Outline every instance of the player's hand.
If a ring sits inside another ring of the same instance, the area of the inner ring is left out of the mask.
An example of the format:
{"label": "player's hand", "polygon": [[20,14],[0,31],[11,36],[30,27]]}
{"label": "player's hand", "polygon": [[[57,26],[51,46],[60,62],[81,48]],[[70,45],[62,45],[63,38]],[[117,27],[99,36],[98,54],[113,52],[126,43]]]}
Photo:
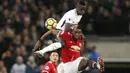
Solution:
{"label": "player's hand", "polygon": [[40,51],[36,51],[34,54],[40,58],[44,56],[44,53]]}
{"label": "player's hand", "polygon": [[83,41],[85,41],[86,38],[85,37],[81,32],[80,37],[80,39]]}
{"label": "player's hand", "polygon": [[32,50],[34,53],[41,45],[41,41],[37,40],[39,41],[37,42]]}

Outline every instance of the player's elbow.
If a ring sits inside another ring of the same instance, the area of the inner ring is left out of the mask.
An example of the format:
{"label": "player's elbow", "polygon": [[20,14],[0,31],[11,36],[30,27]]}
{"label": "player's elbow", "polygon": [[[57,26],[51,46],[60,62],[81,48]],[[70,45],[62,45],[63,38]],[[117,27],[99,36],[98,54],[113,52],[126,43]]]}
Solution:
{"label": "player's elbow", "polygon": [[49,30],[53,33],[51,34],[57,35],[58,34],[60,30],[55,29],[51,29],[53,30]]}

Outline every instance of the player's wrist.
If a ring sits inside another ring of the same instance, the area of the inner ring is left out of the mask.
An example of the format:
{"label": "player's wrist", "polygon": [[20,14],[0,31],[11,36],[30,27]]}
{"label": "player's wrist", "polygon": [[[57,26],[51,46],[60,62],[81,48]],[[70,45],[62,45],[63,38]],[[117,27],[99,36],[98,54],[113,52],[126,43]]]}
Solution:
{"label": "player's wrist", "polygon": [[41,38],[38,40],[41,44],[42,43],[42,39]]}

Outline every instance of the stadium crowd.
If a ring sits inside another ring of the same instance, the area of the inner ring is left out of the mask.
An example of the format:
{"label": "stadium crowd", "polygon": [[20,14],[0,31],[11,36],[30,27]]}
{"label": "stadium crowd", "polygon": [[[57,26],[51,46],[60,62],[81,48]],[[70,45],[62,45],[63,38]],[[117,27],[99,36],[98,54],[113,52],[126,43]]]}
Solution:
{"label": "stadium crowd", "polygon": [[[41,35],[47,31],[47,30],[44,25],[45,20],[50,17],[54,18],[58,21],[59,21],[61,16],[67,11],[75,7],[76,1],[77,0],[0,0],[0,73],[15,73],[19,70],[25,70],[26,73],[40,73],[42,69],[42,64],[38,65],[35,59],[32,54],[32,49],[34,45]],[[83,33],[88,34],[100,34],[100,28],[106,29],[110,29],[111,28],[103,28],[103,26],[109,26],[113,25],[118,28],[114,28],[112,27],[111,29],[122,29],[117,27],[117,25],[122,27],[124,31],[120,31],[120,34],[128,33],[126,29],[125,31],[124,29],[128,27],[123,25],[129,25],[130,13],[130,0],[93,0],[93,2],[89,3],[87,9],[86,13],[81,20],[80,25],[81,23],[81,28],[83,29]],[[44,46],[45,46],[53,42],[52,40],[45,40],[44,42]],[[20,67],[14,67],[18,64],[21,64]],[[52,38],[52,36],[51,35],[48,39]],[[108,30],[109,33],[109,31],[111,32],[112,31]],[[113,32],[117,32],[115,31],[112,32],[114,34]],[[16,69],[17,68],[18,68],[20,69]],[[20,72],[23,73],[25,72]]]}

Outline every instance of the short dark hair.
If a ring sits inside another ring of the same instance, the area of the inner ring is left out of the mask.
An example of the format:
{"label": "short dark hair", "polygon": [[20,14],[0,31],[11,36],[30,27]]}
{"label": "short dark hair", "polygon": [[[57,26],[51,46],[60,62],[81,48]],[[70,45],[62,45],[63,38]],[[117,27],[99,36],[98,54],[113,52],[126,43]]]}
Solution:
{"label": "short dark hair", "polygon": [[86,6],[87,0],[79,0],[78,3],[80,5]]}
{"label": "short dark hair", "polygon": [[[47,53],[49,53],[49,57],[53,52],[59,53],[57,52],[59,51],[55,50]],[[59,55],[59,54],[58,53],[58,55]]]}

